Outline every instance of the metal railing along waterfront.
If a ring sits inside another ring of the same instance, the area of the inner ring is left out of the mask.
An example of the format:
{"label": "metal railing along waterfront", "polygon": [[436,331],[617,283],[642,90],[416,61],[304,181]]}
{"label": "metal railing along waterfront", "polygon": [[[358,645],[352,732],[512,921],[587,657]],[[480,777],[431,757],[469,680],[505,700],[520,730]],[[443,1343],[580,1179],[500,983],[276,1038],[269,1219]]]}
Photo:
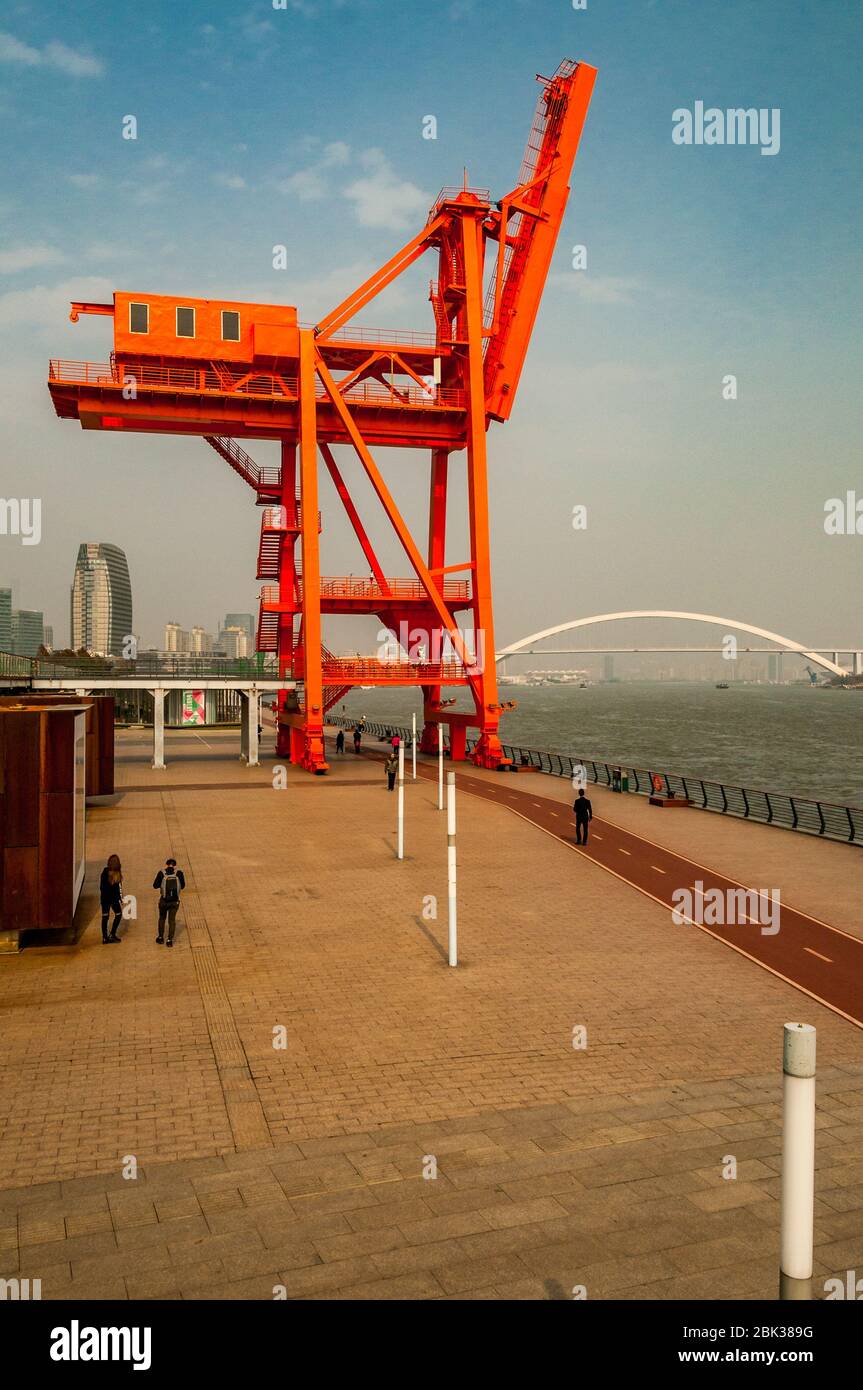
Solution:
{"label": "metal railing along waterfront", "polygon": [[[722,783],[701,777],[592,757],[583,757],[501,743],[504,753],[516,767],[528,767],[540,772],[573,780],[579,774],[589,783],[647,796],[654,794],[688,799],[695,808],[851,843],[863,845],[863,808],[847,806],[795,795]],[[365,722],[365,734],[383,739],[398,734],[408,746],[412,730],[407,726]],[[348,729],[356,726],[357,718],[327,716],[331,724]],[[468,751],[475,747],[477,739],[468,738]]]}

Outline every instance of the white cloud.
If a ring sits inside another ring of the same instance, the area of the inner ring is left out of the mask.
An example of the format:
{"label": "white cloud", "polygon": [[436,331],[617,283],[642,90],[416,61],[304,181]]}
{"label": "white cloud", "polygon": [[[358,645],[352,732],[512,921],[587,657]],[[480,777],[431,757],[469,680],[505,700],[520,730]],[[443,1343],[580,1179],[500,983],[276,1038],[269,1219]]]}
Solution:
{"label": "white cloud", "polygon": [[72,76],[99,76],[103,71],[103,66],[99,60],[70,48],[62,43],[54,41],[48,44],[44,51],[44,61],[47,65],[63,71]]}
{"label": "white cloud", "polygon": [[324,167],[331,167],[342,166],[348,163],[350,156],[350,146],[342,141],[335,141],[325,144],[321,162]]}
{"label": "white cloud", "polygon": [[327,196],[329,190],[328,183],[316,169],[307,169],[296,173],[277,184],[279,191],[285,193],[294,195],[302,202],[317,201]]}
{"label": "white cloud", "polygon": [[[324,145],[314,164],[307,168],[296,172],[276,185],[280,192],[295,195],[301,202],[318,201],[330,195],[330,181],[323,175],[322,170],[334,169],[348,165],[351,153],[350,146],[343,141],[333,141]],[[318,142],[315,137],[307,143],[314,149]]]}
{"label": "white cloud", "polygon": [[68,181],[76,187],[82,189],[94,187],[98,184],[100,180],[99,175],[92,173],[76,173],[67,176]]}
{"label": "white cloud", "polygon": [[64,259],[63,255],[54,248],[44,245],[31,245],[0,251],[0,273],[9,274],[43,265],[55,263]]}
{"label": "white cloud", "polygon": [[65,330],[69,325],[69,308],[72,301],[108,302],[112,299],[113,287],[110,281],[102,277],[77,277],[53,286],[41,285],[0,295],[0,327],[19,327],[36,331],[49,330],[54,333],[58,341],[65,336]]}
{"label": "white cloud", "polygon": [[379,149],[370,149],[363,153],[359,161],[367,173],[344,188],[342,195],[352,203],[356,217],[362,226],[401,230],[409,226],[425,213],[431,200],[418,186],[408,181],[399,179],[383,151]]}
{"label": "white cloud", "polygon": [[245,179],[237,175],[230,175],[222,173],[217,173],[212,176],[212,181],[222,187],[234,190],[246,189],[246,183]]}
{"label": "white cloud", "polygon": [[100,60],[71,48],[59,41],[52,41],[42,49],[32,47],[4,32],[0,32],[0,62],[17,63],[31,67],[46,66],[74,76],[98,76],[104,71]]}
{"label": "white cloud", "polygon": [[43,61],[39,51],[28,46],[6,33],[0,31],[0,61],[9,62],[17,62],[32,66],[38,66]]}

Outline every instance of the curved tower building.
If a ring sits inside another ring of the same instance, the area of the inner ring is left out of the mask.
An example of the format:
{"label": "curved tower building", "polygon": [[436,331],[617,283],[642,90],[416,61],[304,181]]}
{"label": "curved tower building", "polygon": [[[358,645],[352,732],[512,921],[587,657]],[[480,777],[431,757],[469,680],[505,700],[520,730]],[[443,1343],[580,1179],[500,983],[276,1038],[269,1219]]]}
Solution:
{"label": "curved tower building", "polygon": [[95,655],[123,655],[124,640],[132,634],[132,602],[129,572],[125,552],[116,545],[103,543],[82,543],[79,547],[71,592],[71,648],[76,651],[82,648]]}

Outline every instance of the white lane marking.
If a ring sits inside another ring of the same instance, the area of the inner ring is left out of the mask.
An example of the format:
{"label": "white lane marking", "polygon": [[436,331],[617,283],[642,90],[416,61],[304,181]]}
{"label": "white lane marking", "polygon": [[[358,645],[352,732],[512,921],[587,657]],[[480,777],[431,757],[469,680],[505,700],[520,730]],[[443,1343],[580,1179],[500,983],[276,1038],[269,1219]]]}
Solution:
{"label": "white lane marking", "polygon": [[667,871],[655,865],[649,866],[655,871],[661,874],[666,874]]}
{"label": "white lane marking", "polygon": [[825,956],[811,948],[805,947],[803,949],[809,953],[828,963],[833,963],[832,959]]}
{"label": "white lane marking", "polygon": [[596,840],[600,841],[604,838],[603,837],[595,833],[594,832],[593,838]]}
{"label": "white lane marking", "polygon": [[[687,918],[683,918],[685,923],[693,926],[722,944],[748,959],[758,966],[795,989],[825,1006],[857,1027],[863,1030],[863,1022],[784,974],[728,939],[719,935],[703,924],[694,922]],[[632,880],[627,879],[602,862],[591,859],[592,863],[599,869],[610,874],[658,904],[667,912],[671,905],[658,897]],[[555,832],[529,820],[518,811],[512,812],[523,819],[529,824],[556,839],[564,846],[586,858],[591,858],[584,853],[582,848],[563,838]],[[851,935],[834,928],[843,935]],[[851,940],[860,940],[852,937]],[[818,923],[825,926],[829,924]]]}
{"label": "white lane marking", "polygon": [[[691,865],[713,875],[721,878],[726,882],[738,887],[743,887],[750,891],[758,891],[751,889],[751,886],[747,886],[732,878],[727,873],[703,865],[700,861],[696,861],[685,855],[677,852],[671,849],[666,846],[650,840],[627,827],[622,827],[618,823],[608,822],[606,817],[602,817],[605,822],[623,831],[632,837],[653,848],[661,848],[672,857],[680,861],[682,864]],[[806,912],[799,908],[793,907],[789,904],[785,904],[786,911],[794,912],[798,917],[802,917],[819,925],[830,931],[840,935],[857,944],[863,946],[863,939],[834,925],[828,923]],[[849,1019],[849,1021],[856,1022],[850,1015],[845,1014],[840,1010],[831,1005],[826,1005],[842,1016]],[[770,971],[779,977],[785,979],[775,971]],[[803,989],[799,985],[794,987]],[[817,996],[811,995],[810,997],[817,998]],[[803,990],[804,994],[810,992]],[[819,999],[818,1002],[825,1002]],[[724,940],[724,938],[718,938],[717,939]],[[744,951],[740,954],[746,954]],[[729,819],[737,819],[733,817]],[[751,959],[758,959],[754,957]]]}
{"label": "white lane marking", "polygon": [[554,812],[550,812],[551,816],[555,818],[559,818],[559,817],[558,813]]}

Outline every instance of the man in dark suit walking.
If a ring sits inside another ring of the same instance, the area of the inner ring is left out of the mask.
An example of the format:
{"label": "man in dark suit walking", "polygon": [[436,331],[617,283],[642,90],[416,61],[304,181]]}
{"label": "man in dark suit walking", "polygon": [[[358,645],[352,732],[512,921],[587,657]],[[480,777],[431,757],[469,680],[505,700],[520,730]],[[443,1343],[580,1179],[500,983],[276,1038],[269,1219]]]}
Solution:
{"label": "man in dark suit walking", "polygon": [[576,844],[587,845],[588,839],[588,829],[589,823],[592,819],[592,806],[590,800],[586,798],[585,790],[581,788],[574,803],[573,809],[575,814],[576,828]]}

